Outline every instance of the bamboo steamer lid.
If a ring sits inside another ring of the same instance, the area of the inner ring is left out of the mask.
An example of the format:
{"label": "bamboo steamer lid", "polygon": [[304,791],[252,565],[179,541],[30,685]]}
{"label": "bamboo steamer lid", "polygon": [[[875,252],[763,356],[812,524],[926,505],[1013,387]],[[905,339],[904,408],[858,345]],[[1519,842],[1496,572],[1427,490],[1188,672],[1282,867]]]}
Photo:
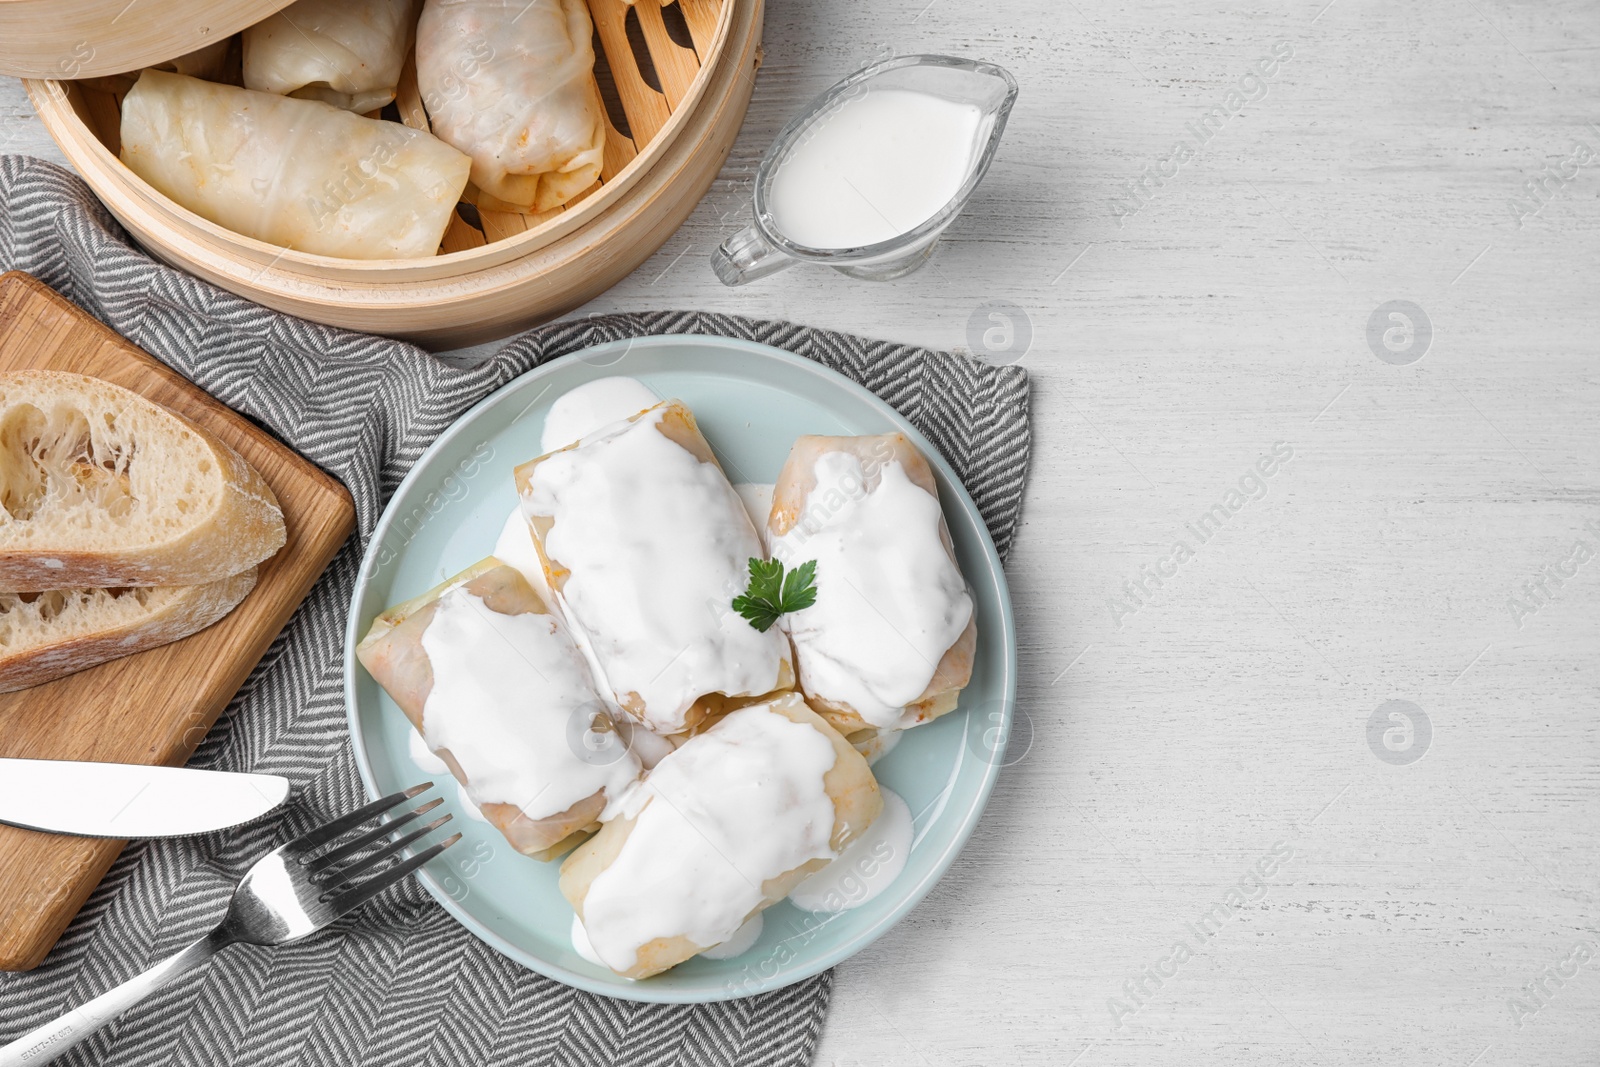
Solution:
{"label": "bamboo steamer lid", "polygon": [[90,78],[128,71],[170,60],[219,41],[287,6],[292,0],[0,0],[0,74],[28,78]]}

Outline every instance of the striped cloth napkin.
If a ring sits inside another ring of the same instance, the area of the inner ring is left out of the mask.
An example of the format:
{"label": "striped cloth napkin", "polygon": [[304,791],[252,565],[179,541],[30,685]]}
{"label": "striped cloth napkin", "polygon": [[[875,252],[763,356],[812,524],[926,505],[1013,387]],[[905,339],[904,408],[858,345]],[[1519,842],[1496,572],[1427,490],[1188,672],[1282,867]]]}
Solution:
{"label": "striped cloth napkin", "polygon": [[[0,1044],[122,982],[204,933],[222,913],[233,886],[256,857],[288,838],[363,802],[343,710],[341,638],[362,552],[389,495],[426,446],[477,400],[545,360],[601,342],[650,334],[716,334],[767,343],[819,361],[878,393],[916,424],[952,463],[976,501],[1004,558],[1018,517],[1030,453],[1028,381],[1024,370],[788,323],[683,311],[607,315],[543,326],[516,337],[483,365],[452,368],[411,344],[327,328],[274,312],[153,261],[137,249],[80,179],[40,159],[0,157],[0,268],[26,270],[343,480],[355,499],[359,527],[194,756],[190,766],[285,775],[297,784],[285,817],[235,832],[130,844],[42,968],[28,974],[0,976]],[[463,930],[412,881],[321,936],[278,950],[238,947],[142,1004],[61,1061],[104,1065],[421,1065],[801,1067],[810,1061],[830,998],[829,974],[735,1002],[700,1006],[639,1005],[580,992],[519,967]]]}

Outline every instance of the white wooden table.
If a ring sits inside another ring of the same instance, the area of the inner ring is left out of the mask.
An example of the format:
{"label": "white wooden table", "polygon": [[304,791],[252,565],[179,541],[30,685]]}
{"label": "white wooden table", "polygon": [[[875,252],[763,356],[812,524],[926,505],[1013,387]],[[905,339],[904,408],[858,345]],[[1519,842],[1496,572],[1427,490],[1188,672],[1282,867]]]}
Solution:
{"label": "white wooden table", "polygon": [[[1004,774],[978,835],[947,878],[902,926],[840,969],[819,1064],[904,1065],[1414,1064],[1450,1067],[1595,1063],[1600,1056],[1600,727],[1600,300],[1600,8],[1590,0],[1303,0],[1274,4],[1003,0],[769,0],[765,65],[738,149],[689,223],[627,281],[583,310],[701,307],[789,319],[942,347],[966,345],[969,317],[985,301],[1011,301],[1030,325],[1036,458],[1011,574],[1022,637],[1022,694],[1032,745]],[[770,138],[800,103],[881,49],[969,54],[1009,66],[1023,87],[999,161],[929,270],[895,283],[868,286],[825,271],[792,271],[736,291],[718,286],[706,263]],[[0,147],[59,160],[15,82],[0,82]],[[1389,300],[1413,301],[1432,323],[1431,341],[1384,317],[1369,345],[1368,318]],[[1215,106],[1209,140],[1192,159],[1172,160],[1173,147]],[[1369,745],[1369,720],[1389,700],[1409,701],[1411,725],[1383,718]],[[1203,541],[1187,528],[1217,504],[1239,504]],[[1248,476],[1278,441],[1294,455],[1257,483]],[[1129,188],[1148,168],[1169,175],[1135,201]],[[1248,78],[1277,42],[1291,56]],[[1127,599],[1125,582],[1144,582],[1143,607]],[[1580,941],[1596,944],[1589,964],[1571,957]]]}

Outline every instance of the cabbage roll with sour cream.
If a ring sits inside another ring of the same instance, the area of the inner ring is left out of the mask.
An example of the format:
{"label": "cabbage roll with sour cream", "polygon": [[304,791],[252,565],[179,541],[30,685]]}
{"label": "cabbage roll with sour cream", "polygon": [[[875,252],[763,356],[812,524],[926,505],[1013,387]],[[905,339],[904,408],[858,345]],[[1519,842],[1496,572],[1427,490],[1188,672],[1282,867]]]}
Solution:
{"label": "cabbage roll with sour cream", "polygon": [[578,914],[592,948],[605,965],[625,977],[642,980],[727,940],[752,916],[788,895],[806,876],[822,868],[865,832],[882,810],[883,798],[865,760],[794,693],[731,712],[669,754],[619,803],[617,815],[562,864],[559,888]]}
{"label": "cabbage roll with sour cream", "polygon": [[247,89],[322,101],[356,113],[372,112],[394,100],[415,22],[416,0],[299,0],[243,31],[243,81]]}
{"label": "cabbage roll with sour cream", "polygon": [[796,441],[776,483],[767,535],[773,557],[791,568],[815,559],[816,603],[781,620],[793,643],[800,688],[812,706],[846,736],[911,728],[952,710],[970,678],[977,641],[973,598],[957,565],[930,465],[903,434],[854,437],[803,436]]}
{"label": "cabbage roll with sour cream", "polygon": [[587,646],[617,705],[655,733],[679,734],[736,702],[792,687],[795,678],[787,641],[777,629],[759,632],[731,609],[732,600],[746,590],[749,558],[764,555],[756,530],[687,407],[678,401],[665,401],[578,443],[518,466],[515,473],[518,491],[551,587],[564,615]]}
{"label": "cabbage roll with sour cream", "polygon": [[608,803],[618,799],[641,774],[641,764],[594,690],[588,668],[566,628],[516,569],[490,557],[426,594],[381,613],[355,654],[446,764],[487,819],[503,832],[515,850],[538,859],[555,858],[595,829]]}
{"label": "cabbage roll with sour cream", "polygon": [[561,206],[599,179],[605,140],[604,110],[593,75],[592,23],[584,0],[426,0],[417,28],[416,59],[418,84],[434,133],[472,158],[472,180],[476,187],[513,210],[539,212]]}
{"label": "cabbage roll with sour cream", "polygon": [[467,180],[470,160],[438,139],[398,123],[367,119],[324,103],[262,93],[147,69],[123,101],[121,117],[121,159],[133,172],[185,208],[245,236],[298,251],[354,259],[422,258],[434,256]]}

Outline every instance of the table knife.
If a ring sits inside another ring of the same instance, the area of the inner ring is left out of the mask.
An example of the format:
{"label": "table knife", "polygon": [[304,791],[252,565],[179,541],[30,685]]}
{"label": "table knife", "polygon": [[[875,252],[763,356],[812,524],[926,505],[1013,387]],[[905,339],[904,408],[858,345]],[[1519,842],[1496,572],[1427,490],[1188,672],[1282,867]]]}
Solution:
{"label": "table knife", "polygon": [[290,781],[278,776],[111,763],[0,758],[0,822],[28,829],[76,836],[127,839],[197,835],[248,823],[280,806],[289,795]]}

